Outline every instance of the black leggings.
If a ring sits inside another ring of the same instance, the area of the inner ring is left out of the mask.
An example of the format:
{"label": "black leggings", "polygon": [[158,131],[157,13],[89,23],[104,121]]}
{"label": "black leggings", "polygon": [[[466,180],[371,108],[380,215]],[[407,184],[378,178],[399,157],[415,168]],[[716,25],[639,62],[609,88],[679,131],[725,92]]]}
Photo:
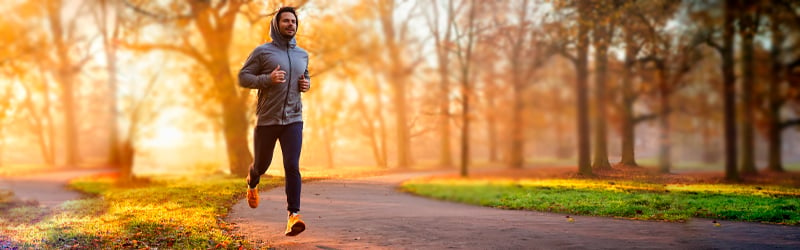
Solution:
{"label": "black leggings", "polygon": [[280,141],[281,148],[283,156],[283,162],[285,173],[285,190],[288,205],[287,210],[294,213],[298,212],[300,207],[301,183],[301,176],[299,170],[299,160],[302,144],[302,137],[303,123],[299,122],[286,125],[255,126],[254,135],[254,145],[255,157],[253,165],[250,168],[250,188],[254,188],[260,181],[260,176],[266,172],[271,164],[276,141]]}

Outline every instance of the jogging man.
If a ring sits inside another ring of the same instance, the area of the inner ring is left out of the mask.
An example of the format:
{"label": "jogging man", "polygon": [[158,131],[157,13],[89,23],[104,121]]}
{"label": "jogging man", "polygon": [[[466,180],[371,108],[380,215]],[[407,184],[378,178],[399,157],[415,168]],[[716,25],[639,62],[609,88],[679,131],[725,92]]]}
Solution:
{"label": "jogging man", "polygon": [[270,30],[271,42],[260,45],[251,53],[238,76],[240,86],[259,90],[256,111],[258,119],[254,132],[254,150],[255,158],[248,175],[247,201],[251,208],[257,208],[259,201],[257,187],[261,176],[267,171],[271,163],[276,142],[280,142],[284,162],[288,217],[285,235],[296,236],[305,230],[305,224],[298,214],[300,209],[301,177],[299,170],[299,161],[302,145],[302,133],[303,127],[301,93],[309,90],[310,84],[308,69],[308,53],[297,45],[295,38],[298,25],[297,13],[293,7],[282,7],[271,21]]}

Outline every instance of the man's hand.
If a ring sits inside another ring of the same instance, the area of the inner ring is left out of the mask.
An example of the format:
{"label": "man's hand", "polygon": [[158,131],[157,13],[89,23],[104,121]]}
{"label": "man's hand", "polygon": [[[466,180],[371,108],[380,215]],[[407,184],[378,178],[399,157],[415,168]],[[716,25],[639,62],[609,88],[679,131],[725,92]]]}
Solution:
{"label": "man's hand", "polygon": [[286,72],[281,70],[280,69],[280,65],[278,65],[270,74],[271,79],[273,84],[277,84],[284,83],[285,81],[285,76]]}
{"label": "man's hand", "polygon": [[310,83],[309,79],[306,79],[304,75],[301,75],[301,77],[299,81],[299,87],[301,92],[307,92],[310,88]]}

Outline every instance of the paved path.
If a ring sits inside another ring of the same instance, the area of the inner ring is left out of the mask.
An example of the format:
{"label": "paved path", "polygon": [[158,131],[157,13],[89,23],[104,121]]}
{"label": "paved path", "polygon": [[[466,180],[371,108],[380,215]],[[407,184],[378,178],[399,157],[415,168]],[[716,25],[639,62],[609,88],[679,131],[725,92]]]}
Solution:
{"label": "paved path", "polygon": [[354,179],[320,181],[304,184],[301,211],[308,226],[307,231],[296,237],[285,237],[282,233],[285,227],[286,205],[283,187],[261,193],[261,206],[251,210],[244,199],[235,205],[229,217],[229,222],[237,223],[240,229],[250,240],[268,242],[269,246],[280,249],[444,249],[448,248],[465,249],[638,249],[705,249],[712,248],[731,249],[800,249],[800,227],[734,222],[722,222],[722,227],[714,227],[710,220],[694,219],[687,223],[666,223],[595,217],[574,216],[575,223],[568,223],[563,214],[505,210],[432,200],[395,191],[396,186],[403,180],[419,176],[421,174],[399,174],[386,176]]}
{"label": "paved path", "polygon": [[35,200],[41,205],[49,207],[55,207],[66,201],[80,198],[82,194],[65,188],[67,183],[70,179],[99,173],[110,172],[114,170],[100,169],[87,169],[85,170],[60,170],[46,173],[20,176],[0,176],[0,189],[13,191],[17,199],[25,200]]}

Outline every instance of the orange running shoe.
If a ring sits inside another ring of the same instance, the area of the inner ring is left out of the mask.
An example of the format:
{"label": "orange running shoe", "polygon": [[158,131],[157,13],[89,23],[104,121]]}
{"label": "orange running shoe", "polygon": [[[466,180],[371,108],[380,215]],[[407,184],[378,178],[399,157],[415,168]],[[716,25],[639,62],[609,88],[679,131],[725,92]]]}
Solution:
{"label": "orange running shoe", "polygon": [[259,197],[257,188],[250,189],[248,186],[247,193],[247,197],[248,205],[252,208],[257,208],[259,204]]}
{"label": "orange running shoe", "polygon": [[290,213],[288,218],[287,227],[285,233],[286,236],[295,236],[303,232],[304,231],[306,227],[304,222],[300,219],[300,215],[295,213]]}
{"label": "orange running shoe", "polygon": [[259,204],[259,197],[257,187],[251,189],[249,186],[250,180],[250,176],[249,173],[246,179],[248,187],[247,190],[247,197],[248,205],[252,208],[257,208]]}

